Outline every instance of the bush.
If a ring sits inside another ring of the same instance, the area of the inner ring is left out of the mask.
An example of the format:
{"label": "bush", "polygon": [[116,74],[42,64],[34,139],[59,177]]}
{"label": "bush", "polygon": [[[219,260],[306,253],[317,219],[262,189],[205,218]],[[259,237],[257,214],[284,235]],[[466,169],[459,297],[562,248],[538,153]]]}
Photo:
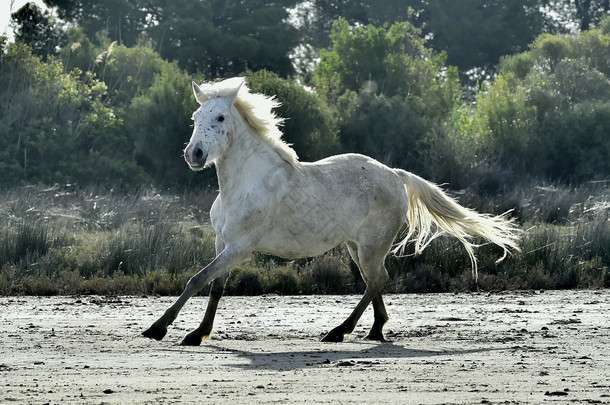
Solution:
{"label": "bush", "polygon": [[345,262],[345,258],[330,254],[323,256],[314,258],[306,265],[299,269],[299,274],[302,280],[303,289],[305,293],[332,294],[354,293],[354,279],[349,267]]}
{"label": "bush", "polygon": [[[460,127],[466,143],[474,136],[463,129],[476,131],[474,138],[479,140],[479,160],[493,160],[514,171],[518,176],[535,175],[548,179],[567,181],[580,181],[607,177],[610,173],[610,142],[606,134],[610,133],[610,62],[606,56],[610,50],[610,36],[603,28],[590,30],[572,37],[543,34],[533,43],[528,51],[502,60],[497,78],[483,89],[478,98],[476,110],[463,109],[464,119],[453,120],[453,124],[467,122],[468,128]],[[606,28],[610,17],[599,25]]]}
{"label": "bush", "polygon": [[[99,189],[47,188],[29,187],[0,192],[0,294],[150,294],[173,295],[181,293],[189,278],[215,257],[213,232],[207,224],[206,205],[208,209],[214,195],[193,193],[176,196],[165,196],[148,189],[131,196],[103,193]],[[502,252],[494,245],[483,245],[476,251],[479,262],[479,285],[483,290],[577,288],[603,287],[610,285],[610,196],[606,182],[572,188],[557,185],[538,186],[526,183],[501,195],[482,199],[466,191],[460,195],[463,204],[490,212],[500,209],[506,201],[520,201],[519,217],[523,222],[522,251],[497,264]],[[321,257],[290,261],[258,253],[235,267],[227,284],[226,293],[236,295],[277,294],[333,294],[362,293],[363,285],[356,266],[350,259],[346,248],[340,247]],[[392,293],[467,291],[473,287],[469,258],[459,241],[449,237],[436,239],[420,256],[400,258],[389,256],[385,261],[391,280],[384,290]]]}

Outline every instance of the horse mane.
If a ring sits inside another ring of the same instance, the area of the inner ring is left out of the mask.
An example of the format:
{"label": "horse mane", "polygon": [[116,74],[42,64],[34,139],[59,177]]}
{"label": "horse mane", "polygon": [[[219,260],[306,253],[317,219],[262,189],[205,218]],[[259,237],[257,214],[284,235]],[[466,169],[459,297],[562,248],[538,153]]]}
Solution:
{"label": "horse mane", "polygon": [[254,131],[257,135],[270,144],[273,149],[279,154],[282,159],[295,167],[299,164],[298,157],[294,149],[281,138],[283,134],[279,127],[283,124],[284,119],[276,115],[273,110],[282,104],[273,96],[268,96],[258,93],[252,93],[245,83],[243,78],[235,78],[212,84],[213,92],[216,97],[223,97],[229,95],[234,92],[236,87],[242,84],[237,95],[234,105],[246,122]]}

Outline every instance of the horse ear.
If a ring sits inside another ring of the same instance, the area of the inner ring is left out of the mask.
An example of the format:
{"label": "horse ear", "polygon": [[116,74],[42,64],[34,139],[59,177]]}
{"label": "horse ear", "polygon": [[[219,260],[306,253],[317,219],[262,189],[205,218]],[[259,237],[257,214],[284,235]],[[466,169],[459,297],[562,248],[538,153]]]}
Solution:
{"label": "horse ear", "polygon": [[226,79],[221,82],[219,86],[223,89],[218,93],[223,97],[227,97],[231,104],[234,104],[236,100],[241,88],[245,82],[245,78],[241,77],[234,77],[232,78]]}
{"label": "horse ear", "polygon": [[236,99],[241,87],[244,83],[244,78],[233,78],[223,81],[220,85],[212,83],[205,83],[200,86],[193,81],[192,86],[194,95],[197,101],[201,104],[210,99],[218,97],[228,97],[231,103],[234,103]]}
{"label": "horse ear", "polygon": [[203,104],[209,97],[206,96],[200,86],[198,85],[193,81],[192,84],[193,91],[195,98],[199,104]]}

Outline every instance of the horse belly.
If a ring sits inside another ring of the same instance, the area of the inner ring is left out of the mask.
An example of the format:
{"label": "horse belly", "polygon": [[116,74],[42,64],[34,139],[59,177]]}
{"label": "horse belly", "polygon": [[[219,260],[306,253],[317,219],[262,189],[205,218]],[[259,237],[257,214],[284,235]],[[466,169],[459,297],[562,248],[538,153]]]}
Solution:
{"label": "horse belly", "polygon": [[323,254],[334,247],[347,240],[347,237],[340,235],[327,235],[322,238],[311,233],[296,229],[285,232],[273,232],[273,234],[266,235],[260,242],[256,250],[265,253],[289,259],[318,256]]}
{"label": "horse belly", "polygon": [[297,211],[283,209],[278,212],[270,223],[270,227],[259,243],[260,247],[258,250],[286,258],[308,257],[320,255],[347,240],[357,229],[363,216],[359,211],[358,207],[346,207],[342,204],[306,204],[300,206]]}

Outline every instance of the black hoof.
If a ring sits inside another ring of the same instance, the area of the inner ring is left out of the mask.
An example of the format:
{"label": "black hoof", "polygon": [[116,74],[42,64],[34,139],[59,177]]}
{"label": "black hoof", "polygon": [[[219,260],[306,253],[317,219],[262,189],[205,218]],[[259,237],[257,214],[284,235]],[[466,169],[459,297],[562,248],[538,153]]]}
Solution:
{"label": "black hoof", "polygon": [[344,338],[344,333],[342,329],[336,328],[329,332],[323,337],[321,341],[324,342],[343,342]]}
{"label": "black hoof", "polygon": [[367,340],[383,342],[388,342],[383,335],[383,333],[379,332],[380,333],[374,332],[376,333],[371,332],[364,338]]}
{"label": "black hoof", "polygon": [[162,340],[166,334],[167,332],[167,328],[164,328],[153,325],[148,329],[146,331],[142,332],[142,335],[148,338],[154,339],[158,341]]}
{"label": "black hoof", "polygon": [[182,346],[200,346],[202,342],[203,338],[204,337],[194,334],[191,333],[186,336],[185,337],[180,344]]}

